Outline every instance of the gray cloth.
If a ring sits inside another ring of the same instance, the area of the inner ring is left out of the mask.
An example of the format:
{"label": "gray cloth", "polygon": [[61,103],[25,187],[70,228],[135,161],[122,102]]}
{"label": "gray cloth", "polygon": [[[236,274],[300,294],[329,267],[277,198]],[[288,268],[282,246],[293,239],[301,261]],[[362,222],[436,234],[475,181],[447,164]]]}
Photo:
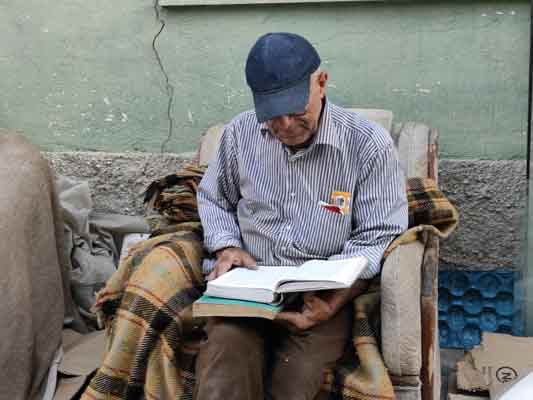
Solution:
{"label": "gray cloth", "polygon": [[48,372],[61,342],[61,334],[64,318],[76,319],[76,311],[71,299],[69,287],[70,271],[64,262],[63,227],[51,172],[47,162],[42,158],[38,150],[21,136],[0,130],[0,247],[0,265],[2,277],[0,281],[0,319],[0,376],[3,383],[0,387],[0,399],[19,400],[31,400],[39,398],[48,376]]}
{"label": "gray cloth", "polygon": [[48,376],[46,382],[41,389],[41,394],[40,396],[41,400],[53,400],[55,392],[57,387],[58,379],[58,369],[61,361],[63,357],[63,350],[61,346],[56,352],[51,364],[48,372]]}
{"label": "gray cloth", "polygon": [[120,253],[120,245],[124,234],[131,233],[142,233],[149,232],[149,227],[143,218],[139,217],[93,211],[93,205],[88,183],[76,181],[61,175],[57,181],[60,202],[65,223],[65,250],[70,256],[71,282],[74,299],[83,312],[90,313],[90,309],[95,299],[95,292],[102,288],[116,269]]}
{"label": "gray cloth", "polygon": [[83,308],[92,306],[93,290],[102,284],[114,270],[118,258],[121,234],[131,232],[148,232],[148,227],[141,218],[97,213],[93,212],[87,183],[80,184],[63,178],[56,183],[48,163],[36,148],[23,137],[0,129],[0,265],[2,276],[0,283],[0,374],[3,383],[0,387],[0,400],[34,400],[52,392],[55,381],[53,368],[61,343],[61,332],[66,319],[74,329],[83,330],[84,326],[71,296],[71,276],[77,299]]}

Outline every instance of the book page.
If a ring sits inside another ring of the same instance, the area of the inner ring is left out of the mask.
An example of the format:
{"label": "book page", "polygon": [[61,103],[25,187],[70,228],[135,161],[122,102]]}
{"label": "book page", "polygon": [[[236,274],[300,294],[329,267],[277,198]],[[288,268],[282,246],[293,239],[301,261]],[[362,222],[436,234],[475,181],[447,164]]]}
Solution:
{"label": "book page", "polygon": [[[325,289],[335,287],[335,288],[350,287],[355,281],[367,266],[368,262],[365,257],[356,257],[356,258],[337,260],[312,260],[305,263],[294,271],[290,271],[280,284],[279,292],[284,292],[290,290],[286,286],[288,282],[314,282],[317,284],[311,285],[307,285],[303,284],[293,285],[293,289],[298,288],[298,291],[313,290]],[[333,285],[319,283],[330,283],[332,282],[337,283]]]}
{"label": "book page", "polygon": [[266,289],[274,292],[280,280],[298,268],[292,267],[272,267],[258,266],[257,270],[253,270],[241,267],[233,269],[212,281],[208,282],[208,285],[215,286],[221,288],[225,287],[230,288]]}

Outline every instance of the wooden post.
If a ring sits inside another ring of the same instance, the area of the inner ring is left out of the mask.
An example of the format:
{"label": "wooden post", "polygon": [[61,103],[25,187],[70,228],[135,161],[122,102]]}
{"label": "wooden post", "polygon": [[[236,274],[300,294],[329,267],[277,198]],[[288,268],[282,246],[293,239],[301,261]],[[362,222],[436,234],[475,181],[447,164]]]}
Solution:
{"label": "wooden post", "polygon": [[435,234],[424,232],[423,237],[426,247],[422,267],[421,309],[422,323],[422,367],[421,371],[422,391],[422,400],[440,400],[440,365],[438,323],[438,262],[439,240]]}
{"label": "wooden post", "polygon": [[432,127],[429,132],[428,145],[428,178],[433,179],[438,184],[438,131]]}

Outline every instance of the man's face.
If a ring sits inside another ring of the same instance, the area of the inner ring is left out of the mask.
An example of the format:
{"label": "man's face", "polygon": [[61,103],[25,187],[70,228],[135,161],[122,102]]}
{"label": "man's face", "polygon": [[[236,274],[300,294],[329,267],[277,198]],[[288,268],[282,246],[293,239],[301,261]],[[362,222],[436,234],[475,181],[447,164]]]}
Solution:
{"label": "man's face", "polygon": [[309,100],[304,112],[300,114],[291,114],[274,118],[266,122],[271,134],[287,146],[299,146],[308,143],[311,138],[317,133],[322,104],[322,100],[325,95],[326,84],[328,77],[327,72],[321,71],[312,75],[310,81],[310,85]]}

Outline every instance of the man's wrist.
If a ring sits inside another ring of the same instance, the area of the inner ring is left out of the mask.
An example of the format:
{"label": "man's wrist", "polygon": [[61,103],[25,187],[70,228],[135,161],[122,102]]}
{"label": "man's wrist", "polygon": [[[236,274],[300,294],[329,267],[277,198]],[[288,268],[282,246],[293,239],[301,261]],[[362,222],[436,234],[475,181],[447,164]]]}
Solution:
{"label": "man's wrist", "polygon": [[326,300],[329,305],[333,315],[334,315],[346,304],[350,301],[352,291],[350,287],[345,289],[341,289],[333,290]]}
{"label": "man's wrist", "polygon": [[239,247],[233,246],[228,246],[219,249],[214,252],[216,258],[218,259],[224,251],[230,249],[235,249]]}
{"label": "man's wrist", "polygon": [[232,248],[242,248],[242,242],[238,239],[234,237],[224,235],[224,236],[220,237],[215,241],[210,240],[206,243],[206,247],[209,252],[212,256],[216,256],[218,252],[222,252],[227,249]]}
{"label": "man's wrist", "polygon": [[343,289],[333,290],[326,300],[330,306],[330,307],[335,315],[339,310],[356,297],[364,293],[367,289],[369,285],[370,281],[369,280],[357,279],[354,283],[350,288]]}

